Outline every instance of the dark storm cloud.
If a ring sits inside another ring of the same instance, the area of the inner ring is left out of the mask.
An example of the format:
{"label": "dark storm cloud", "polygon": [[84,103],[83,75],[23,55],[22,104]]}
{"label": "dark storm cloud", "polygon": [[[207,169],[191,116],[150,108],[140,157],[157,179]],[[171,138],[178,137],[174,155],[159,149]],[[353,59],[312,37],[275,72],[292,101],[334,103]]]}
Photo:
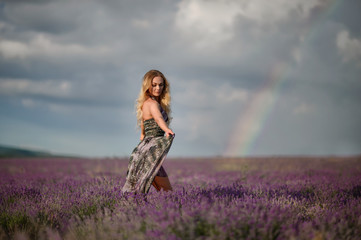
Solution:
{"label": "dark storm cloud", "polygon": [[[356,108],[357,102],[351,102],[345,101],[344,96],[336,102],[332,95],[325,86],[322,86],[323,91],[316,90],[317,86],[304,86],[297,89],[299,90],[290,92],[279,100],[279,107],[274,110],[270,117],[269,122],[272,127],[265,128],[255,144],[253,152],[261,154],[265,154],[281,152],[285,154],[300,154],[309,151],[315,154],[326,154],[330,155],[335,154],[342,154],[359,153],[360,144],[360,135],[357,130],[361,119],[361,111]],[[303,102],[303,108],[295,109],[289,107],[298,105]],[[329,146],[332,146],[333,150],[329,151]],[[274,140],[276,136],[277,141]]]}
{"label": "dark storm cloud", "polygon": [[74,20],[76,20],[78,9],[59,5],[55,5],[56,1],[47,1],[7,1],[3,2],[3,6],[1,12],[1,19],[5,21],[13,27],[15,31],[21,33],[30,31],[43,32],[55,34],[59,34],[71,31],[76,29],[76,25]]}
{"label": "dark storm cloud", "polygon": [[340,3],[337,7],[338,9],[332,13],[332,19],[337,22],[342,24],[354,34],[358,35],[359,37],[361,33],[360,24],[359,25],[360,18],[359,18],[361,6],[361,2],[357,0],[348,0],[346,4],[344,3]]}
{"label": "dark storm cloud", "polygon": [[19,4],[41,4],[50,2],[55,1],[57,0],[30,0],[32,1],[26,0],[2,0],[3,3],[10,4],[16,4],[14,5]]}

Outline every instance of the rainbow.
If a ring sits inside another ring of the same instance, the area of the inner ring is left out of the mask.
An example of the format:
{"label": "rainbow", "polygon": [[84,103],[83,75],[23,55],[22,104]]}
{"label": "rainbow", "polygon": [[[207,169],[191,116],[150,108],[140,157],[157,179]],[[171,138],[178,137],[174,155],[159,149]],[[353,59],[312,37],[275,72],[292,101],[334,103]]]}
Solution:
{"label": "rainbow", "polygon": [[[236,120],[232,132],[225,149],[223,155],[232,157],[237,156],[245,156],[250,155],[257,139],[262,132],[266,124],[267,119],[274,108],[279,97],[280,90],[288,75],[291,69],[291,65],[284,62],[276,62],[270,69],[268,76],[263,84],[251,98],[246,106]],[[301,47],[306,45],[316,34],[317,30],[330,14],[335,11],[342,1],[343,0],[334,0],[328,4],[325,5],[317,19],[313,24],[309,26]]]}

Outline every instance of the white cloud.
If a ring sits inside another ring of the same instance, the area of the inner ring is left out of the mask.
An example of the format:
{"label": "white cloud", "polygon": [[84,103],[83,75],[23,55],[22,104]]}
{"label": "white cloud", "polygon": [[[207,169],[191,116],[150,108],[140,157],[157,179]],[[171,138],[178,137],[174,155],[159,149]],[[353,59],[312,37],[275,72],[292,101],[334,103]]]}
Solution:
{"label": "white cloud", "polygon": [[315,108],[314,105],[303,103],[300,104],[293,109],[293,114],[295,115],[299,115],[306,114],[314,112]]}
{"label": "white cloud", "polygon": [[[71,98],[76,96],[73,86],[69,81],[65,80],[56,80],[36,81],[25,79],[0,79],[0,95],[16,95],[21,97],[20,101],[23,106],[27,108],[32,108],[36,107],[43,106],[54,112],[69,113],[75,107],[68,104],[44,101],[43,97],[67,98]],[[34,96],[39,96],[39,98],[34,98]]]}
{"label": "white cloud", "polygon": [[105,55],[110,52],[108,48],[103,46],[92,47],[88,47],[78,44],[71,43],[69,44],[63,44],[57,43],[49,37],[43,34],[38,34],[29,42],[23,42],[12,40],[5,40],[7,39],[0,40],[0,55],[2,55],[8,59],[18,58],[23,59],[30,57],[74,57],[78,56],[87,57],[97,57]]}
{"label": "white cloud", "polygon": [[[72,88],[71,82],[64,80],[54,80],[38,81],[34,81],[26,79],[0,79],[0,93],[5,95],[28,94],[38,94],[48,96],[62,97],[66,97],[70,95]],[[30,103],[27,99],[24,105],[29,105]]]}
{"label": "white cloud", "polygon": [[300,48],[294,48],[292,51],[292,56],[294,60],[298,63],[300,63],[302,59],[301,51]]}
{"label": "white cloud", "polygon": [[[234,111],[238,111],[239,107],[246,103],[251,93],[244,89],[232,87],[229,83],[222,80],[215,84],[210,82],[197,80],[179,81],[173,79],[174,84],[170,87],[177,90],[173,94],[173,100],[178,109],[186,108],[183,114],[178,114],[176,115],[172,124],[175,129],[184,133],[184,138],[189,141],[199,141],[205,137],[210,144],[219,144],[220,136],[223,136],[229,124],[230,119],[234,116]],[[226,125],[227,126],[219,127],[222,125]]]}
{"label": "white cloud", "polygon": [[320,4],[320,0],[309,0],[311,1],[295,0],[291,1],[285,0],[275,0],[271,1],[257,0],[248,1],[248,0],[242,1],[237,1],[242,8],[241,15],[242,15],[263,25],[275,24],[286,19],[294,17],[293,13],[297,13],[299,17],[304,18],[310,17],[309,16],[311,9]]}
{"label": "white cloud", "polygon": [[33,107],[37,104],[34,102],[34,100],[27,98],[25,98],[21,100],[22,105],[29,108]]}
{"label": "white cloud", "polygon": [[225,104],[232,103],[236,103],[245,102],[248,98],[249,96],[249,92],[248,91],[244,89],[231,87],[228,83],[225,83],[218,87],[215,94],[217,101],[218,101]]}
{"label": "white cloud", "polygon": [[0,43],[0,53],[6,58],[24,58],[30,54],[30,48],[25,45],[24,43],[13,41],[2,40]]}
{"label": "white cloud", "polygon": [[145,29],[149,28],[151,24],[150,23],[148,20],[140,19],[136,19],[132,20],[132,25],[137,28]]}
{"label": "white cloud", "polygon": [[[222,1],[214,0],[182,0],[178,6],[178,10],[175,21],[176,26],[185,36],[191,40],[196,41],[196,47],[202,48],[221,43],[232,38],[234,30],[234,25],[238,17],[253,23],[261,28],[265,26],[269,27],[274,26],[278,23],[295,17],[296,12],[298,18],[308,18],[312,9],[320,4],[319,0],[306,1],[300,0],[289,1],[285,0],[266,1],[262,0],[226,0]],[[253,32],[258,32],[256,28]]]}
{"label": "white cloud", "polygon": [[361,39],[354,38],[350,37],[350,35],[348,31],[344,30],[338,33],[336,41],[337,46],[341,55],[342,55],[344,63],[345,62],[347,62],[355,60],[361,60]]}
{"label": "white cloud", "polygon": [[21,103],[24,107],[28,108],[32,108],[45,107],[51,111],[55,113],[66,114],[74,113],[77,110],[75,106],[71,106],[62,104],[52,103],[45,102],[37,99],[27,98],[23,98],[22,100],[21,98]]}
{"label": "white cloud", "polygon": [[175,92],[175,97],[177,101],[187,106],[194,108],[213,108],[221,106],[227,104],[237,104],[244,103],[248,98],[249,94],[247,90],[240,88],[236,88],[232,87],[229,83],[211,84],[207,83],[207,81],[193,80],[183,81],[175,81],[176,85],[177,92]]}
{"label": "white cloud", "polygon": [[[235,17],[239,12],[236,2],[229,2],[225,4],[221,1],[202,1],[186,0],[179,3],[179,10],[176,16],[176,25],[184,34],[193,35],[198,38],[204,38],[204,42],[212,43],[230,38],[231,36],[231,28]],[[207,38],[212,37],[212,40]]]}

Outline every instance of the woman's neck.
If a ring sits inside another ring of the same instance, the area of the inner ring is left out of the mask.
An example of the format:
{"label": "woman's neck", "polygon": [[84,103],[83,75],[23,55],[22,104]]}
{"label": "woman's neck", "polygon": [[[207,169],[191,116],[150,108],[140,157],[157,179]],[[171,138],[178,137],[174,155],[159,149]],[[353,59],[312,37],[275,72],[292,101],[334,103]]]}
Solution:
{"label": "woman's neck", "polygon": [[160,100],[159,102],[159,97],[151,96],[150,97],[150,98],[158,102],[159,104]]}

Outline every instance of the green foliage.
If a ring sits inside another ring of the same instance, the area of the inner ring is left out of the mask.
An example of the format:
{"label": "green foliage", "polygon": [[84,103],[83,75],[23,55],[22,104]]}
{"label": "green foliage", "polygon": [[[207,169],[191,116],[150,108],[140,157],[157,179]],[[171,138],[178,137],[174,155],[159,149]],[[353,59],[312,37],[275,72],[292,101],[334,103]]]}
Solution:
{"label": "green foliage", "polygon": [[76,215],[83,221],[87,218],[91,217],[92,216],[96,213],[98,209],[97,204],[90,204],[92,205],[74,206],[73,211],[74,214]]}
{"label": "green foliage", "polygon": [[13,213],[4,212],[0,213],[0,225],[5,233],[7,237],[11,237],[16,231],[24,231],[29,233],[29,235],[35,237],[36,235],[36,228],[34,224],[31,220],[30,217],[23,213],[18,213],[20,212],[14,213]]}
{"label": "green foliage", "polygon": [[209,236],[218,235],[219,233],[215,224],[209,223],[206,219],[202,218],[199,218],[195,223],[195,227],[194,232],[196,237],[203,236]]}

